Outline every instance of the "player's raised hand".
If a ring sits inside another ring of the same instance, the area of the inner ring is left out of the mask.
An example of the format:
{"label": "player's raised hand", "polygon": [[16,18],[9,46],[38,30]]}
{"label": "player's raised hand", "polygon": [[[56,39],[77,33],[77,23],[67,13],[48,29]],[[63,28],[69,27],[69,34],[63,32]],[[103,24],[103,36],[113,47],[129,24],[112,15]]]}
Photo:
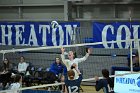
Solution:
{"label": "player's raised hand", "polygon": [[64,54],[65,50],[66,49],[62,47],[61,50],[62,54]]}
{"label": "player's raised hand", "polygon": [[91,54],[92,49],[90,48],[88,48],[88,52],[87,50],[88,54]]}

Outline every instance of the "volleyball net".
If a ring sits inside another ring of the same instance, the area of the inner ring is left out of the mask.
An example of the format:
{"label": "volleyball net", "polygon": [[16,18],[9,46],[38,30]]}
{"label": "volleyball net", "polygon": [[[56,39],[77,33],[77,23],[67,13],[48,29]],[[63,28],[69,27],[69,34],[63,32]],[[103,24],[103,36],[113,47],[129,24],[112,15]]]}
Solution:
{"label": "volleyball net", "polygon": [[[25,61],[33,65],[36,69],[42,67],[44,72],[47,69],[49,69],[51,64],[54,62],[56,57],[60,57],[61,52],[60,48],[64,47],[66,49],[65,51],[67,52],[71,50],[76,52],[78,58],[83,57],[86,53],[87,48],[91,48],[92,52],[88,58],[85,62],[79,63],[79,68],[80,70],[83,74],[83,83],[81,84],[90,84],[85,82],[90,82],[91,86],[95,81],[94,75],[95,77],[96,75],[100,77],[100,79],[103,78],[101,73],[102,69],[108,69],[110,72],[110,77],[116,77],[116,75],[112,74],[112,67],[126,67],[128,72],[129,71],[131,72],[118,75],[121,76],[131,74],[135,74],[139,73],[140,70],[137,70],[137,72],[134,71],[133,64],[133,52],[138,51],[138,53],[140,52],[140,48],[139,46],[135,49],[132,48],[132,42],[134,42],[134,41],[139,43],[140,41],[139,39],[135,40],[136,39],[130,39],[130,40],[111,41],[105,42],[87,43],[74,44],[70,45],[56,46],[35,47],[29,48],[31,47],[25,48],[13,48],[6,50],[2,50],[0,51],[1,57],[2,59],[7,58],[12,62],[15,66],[16,67],[20,60],[20,56],[24,56],[25,57]],[[130,43],[130,45],[129,49],[117,49],[119,48],[113,49],[108,49],[98,48],[94,48],[94,46],[105,43],[110,44],[120,42],[128,42],[129,41]],[[56,91],[57,87],[56,86],[64,84],[65,83],[58,83],[58,82],[54,84],[41,83],[39,84],[34,83],[34,85],[30,87],[21,88],[20,90],[28,90],[29,92],[29,89],[43,89],[44,90],[46,86],[48,91],[48,87],[53,86],[54,86],[53,92],[52,93],[59,91],[60,93],[60,89]],[[130,54],[129,61],[130,59],[130,67],[128,67],[128,54]],[[5,93],[5,91],[0,91],[0,93]],[[67,53],[65,53],[65,56],[67,56]],[[36,90],[35,90],[33,91],[38,91]]]}

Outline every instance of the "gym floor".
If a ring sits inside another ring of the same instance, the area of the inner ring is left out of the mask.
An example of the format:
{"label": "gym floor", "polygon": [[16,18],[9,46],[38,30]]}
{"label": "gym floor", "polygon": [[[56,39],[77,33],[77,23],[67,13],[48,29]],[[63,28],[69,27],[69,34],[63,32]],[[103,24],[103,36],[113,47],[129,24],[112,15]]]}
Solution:
{"label": "gym floor", "polygon": [[84,91],[80,93],[103,93],[103,90],[97,91],[99,92],[96,91],[95,86],[81,86],[81,87],[83,90]]}

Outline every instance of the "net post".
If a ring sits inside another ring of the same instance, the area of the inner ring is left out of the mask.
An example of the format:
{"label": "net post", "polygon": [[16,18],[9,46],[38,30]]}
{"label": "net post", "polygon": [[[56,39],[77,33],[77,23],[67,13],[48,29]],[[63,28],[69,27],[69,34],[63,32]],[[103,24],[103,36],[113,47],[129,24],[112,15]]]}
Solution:
{"label": "net post", "polygon": [[138,50],[139,62],[139,66],[140,64],[140,40],[137,40],[138,46]]}
{"label": "net post", "polygon": [[130,42],[130,68],[131,74],[133,72],[133,68],[132,57],[132,40],[130,40],[131,44]]}

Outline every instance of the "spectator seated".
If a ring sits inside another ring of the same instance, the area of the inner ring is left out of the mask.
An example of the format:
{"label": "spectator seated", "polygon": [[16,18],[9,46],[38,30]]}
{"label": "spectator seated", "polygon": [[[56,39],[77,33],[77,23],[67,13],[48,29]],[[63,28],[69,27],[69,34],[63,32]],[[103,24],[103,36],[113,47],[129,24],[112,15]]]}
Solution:
{"label": "spectator seated", "polygon": [[34,77],[35,71],[35,67],[33,66],[28,66],[26,72],[25,71],[24,81],[27,87],[34,85],[33,84],[33,82],[32,82],[35,78]]}
{"label": "spectator seated", "polygon": [[[131,70],[130,65],[130,55],[129,53],[127,58],[128,62],[128,66],[126,67],[120,67],[112,66],[111,70],[111,74],[114,75],[115,73],[115,71],[130,71]],[[132,57],[133,67],[133,71],[140,71],[139,60],[139,56],[137,51],[136,53],[132,53]]]}

